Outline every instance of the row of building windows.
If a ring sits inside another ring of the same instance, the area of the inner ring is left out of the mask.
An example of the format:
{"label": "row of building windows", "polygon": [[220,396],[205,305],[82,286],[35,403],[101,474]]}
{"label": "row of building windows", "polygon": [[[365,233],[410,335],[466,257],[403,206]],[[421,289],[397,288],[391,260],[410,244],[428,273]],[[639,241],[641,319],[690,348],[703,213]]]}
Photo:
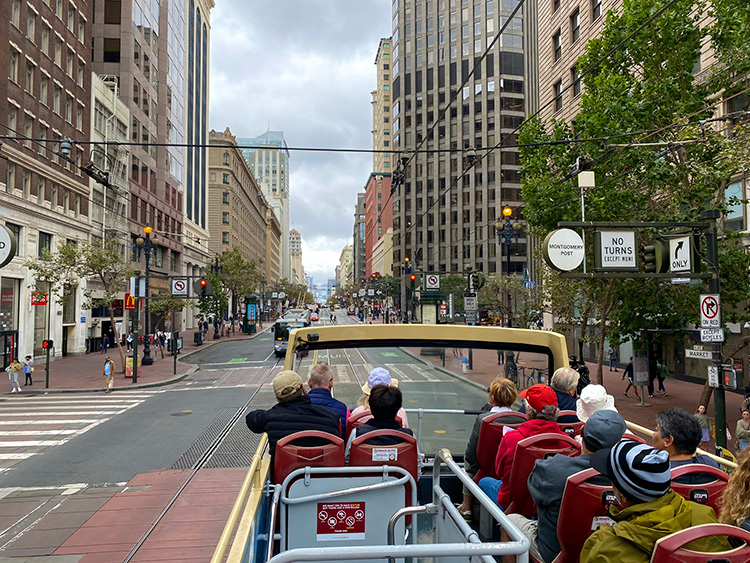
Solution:
{"label": "row of building windows", "polygon": [[53,211],[60,207],[63,214],[73,217],[88,216],[89,201],[86,196],[76,193],[41,175],[10,162],[7,165],[5,182],[7,193],[14,193],[14,190],[19,190],[23,199],[43,205],[47,204]]}
{"label": "row of building windows", "polygon": [[[569,17],[569,32],[571,44],[575,43],[580,37],[580,11],[577,7]],[[559,27],[552,37],[552,43],[553,57],[555,61],[559,60],[562,56],[562,29]],[[601,16],[601,0],[591,0],[591,21],[593,22]],[[554,0],[556,3],[555,11],[559,6],[559,0]]]}
{"label": "row of building windows", "polygon": [[[75,35],[81,44],[85,44],[85,36],[86,18],[79,14],[74,4],[69,1],[67,11],[64,10],[63,4],[63,0],[54,0],[54,11],[57,18],[65,23],[69,31]],[[37,23],[41,16],[31,4],[27,4],[27,10],[25,22],[25,30],[27,38],[35,44],[37,44],[36,33]],[[10,22],[21,31],[22,25],[21,0],[11,0],[11,9]],[[49,37],[49,32],[50,26],[45,23],[42,28],[42,45],[44,46],[45,37],[44,30],[47,29],[47,40]],[[52,0],[43,0],[45,4],[52,7]],[[46,20],[42,15],[41,19],[46,22]],[[76,31],[76,22],[78,26]]]}

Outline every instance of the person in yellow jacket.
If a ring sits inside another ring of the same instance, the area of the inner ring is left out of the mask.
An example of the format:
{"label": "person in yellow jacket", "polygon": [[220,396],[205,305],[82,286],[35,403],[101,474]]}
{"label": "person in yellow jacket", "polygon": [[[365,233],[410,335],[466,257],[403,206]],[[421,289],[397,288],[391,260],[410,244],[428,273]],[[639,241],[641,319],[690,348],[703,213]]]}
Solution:
{"label": "person in yellow jacket", "polygon": [[[707,506],[688,501],[670,489],[671,482],[669,456],[667,452],[630,440],[622,440],[609,450],[601,450],[593,454],[590,465],[610,478],[619,507],[610,507],[609,514],[615,523],[611,526],[602,526],[590,536],[583,546],[580,559],[581,563],[648,563],[651,559],[655,544],[661,538],[673,533],[699,524],[716,523],[717,519],[713,509]],[[713,552],[731,549],[727,539],[722,537],[710,537],[691,542],[686,548],[701,552]]]}

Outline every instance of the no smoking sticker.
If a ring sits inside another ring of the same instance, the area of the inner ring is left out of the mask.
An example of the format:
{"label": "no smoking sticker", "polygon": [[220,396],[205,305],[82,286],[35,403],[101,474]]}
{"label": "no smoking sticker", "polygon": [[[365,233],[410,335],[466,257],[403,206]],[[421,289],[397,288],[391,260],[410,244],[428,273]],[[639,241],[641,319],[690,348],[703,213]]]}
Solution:
{"label": "no smoking sticker", "polygon": [[365,502],[351,502],[349,503],[317,503],[318,516],[317,529],[317,541],[354,540],[365,540]]}

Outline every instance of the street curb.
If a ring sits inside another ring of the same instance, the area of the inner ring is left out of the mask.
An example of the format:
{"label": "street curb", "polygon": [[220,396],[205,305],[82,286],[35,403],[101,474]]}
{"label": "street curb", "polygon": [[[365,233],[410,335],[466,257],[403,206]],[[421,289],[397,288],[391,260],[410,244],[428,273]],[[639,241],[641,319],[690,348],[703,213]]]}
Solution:
{"label": "street curb", "polygon": [[[194,374],[200,367],[196,364],[192,364],[185,373],[177,375],[167,379],[159,381],[132,385],[125,387],[115,387],[112,392],[140,389],[145,389],[165,386],[180,382],[190,375]],[[104,393],[107,389],[97,387],[96,388],[52,389],[28,390],[24,392],[30,395],[56,394],[75,393]],[[251,340],[271,328],[269,327],[255,333],[247,338],[243,338],[238,340]],[[182,356],[182,358],[186,358],[195,353],[201,350],[195,349]],[[213,340],[205,344],[210,346],[222,342],[222,340]],[[224,339],[223,341],[238,341],[236,337],[234,340],[230,340]]]}

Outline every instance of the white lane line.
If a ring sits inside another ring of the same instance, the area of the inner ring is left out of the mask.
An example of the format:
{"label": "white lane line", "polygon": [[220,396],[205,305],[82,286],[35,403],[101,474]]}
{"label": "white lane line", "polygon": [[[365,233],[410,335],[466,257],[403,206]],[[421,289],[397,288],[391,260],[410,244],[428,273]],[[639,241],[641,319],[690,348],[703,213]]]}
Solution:
{"label": "white lane line", "polygon": [[51,446],[60,445],[66,442],[68,440],[39,440],[37,441],[0,441],[0,448],[34,447],[47,447]]}
{"label": "white lane line", "polygon": [[[113,404],[105,405],[101,404],[83,405],[76,405],[72,408],[80,409],[97,410],[97,409],[130,408],[137,405],[138,403],[134,404]],[[35,406],[34,408],[36,412],[52,410],[58,410],[64,405],[53,405],[51,406]],[[3,411],[12,411],[29,410],[29,408],[24,406],[11,406],[3,408]]]}
{"label": "white lane line", "polygon": [[401,381],[411,382],[415,380],[408,376],[394,364],[386,364],[385,367],[392,373],[398,376],[397,378]]}
{"label": "white lane line", "polygon": [[27,425],[46,425],[69,424],[86,424],[95,422],[99,419],[41,419],[43,420],[23,421],[5,421],[7,420],[0,421],[0,425],[16,425],[20,424]]}
{"label": "white lane line", "polygon": [[0,453],[0,460],[24,460],[36,454],[27,452],[25,453]]}
{"label": "white lane line", "polygon": [[415,365],[410,366],[418,373],[424,377],[428,381],[436,382],[441,381],[440,379],[431,374],[432,369],[427,369],[421,366]]}
{"label": "white lane line", "polygon": [[38,417],[42,414],[45,416],[79,416],[102,415],[112,415],[119,414],[129,409],[121,409],[123,410],[111,411],[93,411],[95,412],[87,411],[84,412],[80,411],[64,411],[40,413],[36,412],[20,412],[8,413],[3,410],[3,417]]}
{"label": "white lane line", "polygon": [[1,434],[4,436],[39,436],[62,435],[70,435],[75,434],[79,430],[71,429],[66,430],[60,429],[58,430],[39,430],[9,431],[5,431]]}
{"label": "white lane line", "polygon": [[346,366],[340,365],[336,366],[337,374],[337,380],[343,383],[351,383],[352,381],[347,370]]}
{"label": "white lane line", "polygon": [[7,400],[5,404],[14,404],[33,405],[38,404],[42,405],[47,404],[81,404],[102,403],[106,404],[113,403],[124,402],[128,403],[133,402],[141,402],[147,399],[144,397],[123,398],[111,396],[113,397],[100,397],[84,399],[77,398],[75,399],[69,399],[57,397],[55,398],[50,397],[46,398],[33,398],[23,399],[16,397]]}

